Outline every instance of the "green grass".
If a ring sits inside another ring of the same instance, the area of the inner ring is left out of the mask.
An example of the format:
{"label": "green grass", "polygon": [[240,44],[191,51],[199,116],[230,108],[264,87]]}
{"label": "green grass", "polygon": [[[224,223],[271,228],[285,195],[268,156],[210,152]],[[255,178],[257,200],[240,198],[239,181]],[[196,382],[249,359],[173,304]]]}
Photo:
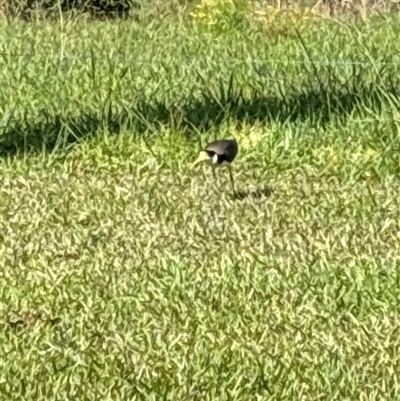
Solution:
{"label": "green grass", "polygon": [[[187,18],[159,22],[76,22],[25,24],[16,22],[0,25],[0,400],[399,400],[400,200],[400,156],[399,15],[362,22],[358,20],[341,25],[324,19],[299,25],[299,35],[289,26],[282,30],[263,30],[250,20],[227,21],[233,26],[207,28]],[[202,146],[212,139],[236,135],[241,149],[233,171],[241,197],[232,197],[227,171],[219,170],[217,184],[208,169],[189,167]]]}

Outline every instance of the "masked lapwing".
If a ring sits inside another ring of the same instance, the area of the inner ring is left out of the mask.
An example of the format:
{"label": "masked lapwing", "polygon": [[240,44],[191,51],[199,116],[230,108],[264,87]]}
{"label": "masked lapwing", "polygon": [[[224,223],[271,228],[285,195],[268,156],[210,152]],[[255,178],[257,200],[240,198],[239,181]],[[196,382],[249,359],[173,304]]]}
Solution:
{"label": "masked lapwing", "polygon": [[204,150],[200,152],[199,156],[193,164],[193,166],[201,162],[204,162],[212,167],[213,174],[215,179],[215,168],[224,166],[228,167],[233,193],[236,194],[231,164],[237,156],[238,150],[238,142],[234,139],[227,140],[217,140],[207,145],[207,146]]}

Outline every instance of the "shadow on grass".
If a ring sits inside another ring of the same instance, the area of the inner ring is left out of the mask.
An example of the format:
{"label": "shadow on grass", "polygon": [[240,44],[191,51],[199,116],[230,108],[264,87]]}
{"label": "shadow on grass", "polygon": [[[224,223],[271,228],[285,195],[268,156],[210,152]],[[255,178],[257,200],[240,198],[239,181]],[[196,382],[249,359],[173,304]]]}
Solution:
{"label": "shadow on grass", "polygon": [[227,120],[247,123],[276,121],[280,122],[309,120],[313,124],[324,126],[333,118],[345,120],[353,111],[367,108],[376,112],[382,109],[389,98],[394,102],[400,105],[400,90],[398,85],[391,83],[386,87],[356,83],[329,91],[324,83],[316,88],[306,88],[285,97],[265,96],[256,92],[246,96],[241,89],[233,89],[231,82],[227,88],[220,84],[218,89],[213,93],[205,89],[199,98],[191,97],[181,100],[180,104],[171,106],[161,101],[144,102],[139,100],[129,108],[116,107],[110,99],[97,112],[83,113],[77,116],[61,115],[53,115],[43,110],[34,123],[10,119],[0,130],[0,156],[14,155],[24,152],[39,152],[44,149],[51,151],[66,150],[77,141],[94,135],[103,129],[116,134],[127,129],[140,133],[159,131],[161,127],[169,127],[180,130],[189,137],[206,131],[213,127],[217,127]]}
{"label": "shadow on grass", "polygon": [[272,195],[273,191],[272,187],[266,186],[268,187],[264,187],[260,186],[261,187],[250,187],[246,189],[237,191],[236,192],[232,197],[236,200],[242,200],[246,198],[259,199],[265,198],[269,198]]}

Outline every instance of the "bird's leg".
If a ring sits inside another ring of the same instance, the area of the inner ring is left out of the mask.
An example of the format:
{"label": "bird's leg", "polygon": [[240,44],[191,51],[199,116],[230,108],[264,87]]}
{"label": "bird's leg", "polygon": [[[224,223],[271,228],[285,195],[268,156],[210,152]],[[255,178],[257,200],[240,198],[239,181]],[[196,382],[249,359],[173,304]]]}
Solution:
{"label": "bird's leg", "polygon": [[216,182],[217,177],[216,176],[216,172],[214,167],[212,167],[212,171],[214,182]]}
{"label": "bird's leg", "polygon": [[230,165],[228,165],[228,167],[230,178],[231,183],[234,195],[236,195],[235,187],[232,171],[232,169]]}

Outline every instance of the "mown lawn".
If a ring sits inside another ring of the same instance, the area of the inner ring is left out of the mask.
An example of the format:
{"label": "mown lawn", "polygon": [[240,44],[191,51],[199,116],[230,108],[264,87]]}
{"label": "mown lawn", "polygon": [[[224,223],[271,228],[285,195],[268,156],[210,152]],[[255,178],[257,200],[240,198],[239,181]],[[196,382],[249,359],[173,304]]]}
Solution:
{"label": "mown lawn", "polygon": [[[189,16],[146,23],[69,21],[26,24],[13,21],[0,27],[0,400],[20,400],[399,400],[400,310],[400,154],[399,15],[336,23],[319,17],[292,23],[261,26],[252,17],[225,21],[225,25],[207,26]],[[219,170],[217,183],[208,168],[190,168],[199,150],[209,141],[234,135],[241,149],[233,170],[240,196],[232,197],[227,171]]]}

